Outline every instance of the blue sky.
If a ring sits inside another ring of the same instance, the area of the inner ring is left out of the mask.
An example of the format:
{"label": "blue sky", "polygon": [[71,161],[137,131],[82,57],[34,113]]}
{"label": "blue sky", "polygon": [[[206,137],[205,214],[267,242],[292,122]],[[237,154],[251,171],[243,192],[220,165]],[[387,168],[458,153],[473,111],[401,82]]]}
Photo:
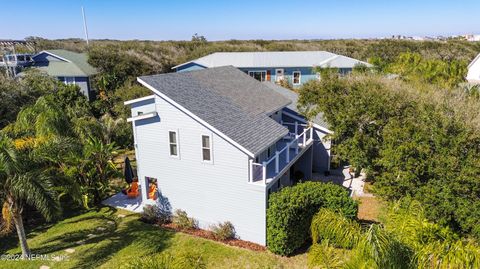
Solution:
{"label": "blue sky", "polygon": [[0,0],[0,8],[2,15],[2,27],[0,27],[0,39],[19,39],[29,36],[38,36],[49,38],[83,37],[81,6],[85,7],[90,38],[168,40],[189,40],[194,33],[202,34],[210,40],[245,39],[266,39],[359,38],[382,37],[397,34],[414,36],[433,35],[445,35],[471,33],[480,33],[480,1],[466,0],[419,0],[415,1],[407,0],[362,0],[325,1],[321,0],[274,0],[237,0],[211,1],[189,0],[150,1],[102,0],[24,0],[20,1]]}

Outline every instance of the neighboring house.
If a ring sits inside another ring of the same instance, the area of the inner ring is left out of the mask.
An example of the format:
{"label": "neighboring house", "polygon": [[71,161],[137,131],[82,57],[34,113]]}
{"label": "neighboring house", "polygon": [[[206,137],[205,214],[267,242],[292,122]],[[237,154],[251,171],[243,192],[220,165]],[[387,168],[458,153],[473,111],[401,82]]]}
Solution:
{"label": "neighboring house", "polygon": [[30,54],[6,54],[1,56],[0,57],[0,67],[5,69],[8,77],[14,77],[24,68],[32,64],[32,55]]}
{"label": "neighboring house", "polygon": [[466,78],[469,83],[474,84],[480,84],[480,54],[478,54],[475,58],[468,66],[468,71],[467,76]]}
{"label": "neighboring house", "polygon": [[[90,100],[96,97],[91,85],[91,77],[97,73],[96,69],[87,62],[88,58],[86,53],[78,53],[60,49],[58,50],[45,50],[40,52],[32,57],[32,63],[29,67],[37,69],[51,76],[55,77],[66,84],[74,84],[79,86],[81,92]],[[22,76],[21,72],[18,76]]]}
{"label": "neighboring house", "polygon": [[313,69],[317,67],[322,68],[330,67],[333,68],[338,68],[341,74],[346,74],[352,71],[355,66],[360,64],[371,67],[368,63],[344,56],[324,51],[287,51],[283,52],[217,52],[173,67],[177,72],[188,71],[223,66],[233,65],[256,79],[260,81],[265,81],[278,82],[282,80],[287,80],[293,87],[297,87],[310,80],[315,79],[319,79],[320,75]]}
{"label": "neighboring house", "polygon": [[131,106],[132,117],[127,120],[133,125],[138,178],[141,186],[142,204],[150,203],[146,195],[149,184],[157,184],[161,202],[170,204],[171,208],[184,210],[198,221],[202,229],[219,222],[230,221],[241,239],[266,245],[266,212],[269,194],[299,181],[311,178],[313,169],[329,170],[328,141],[323,147],[326,151],[318,154],[320,140],[329,131],[320,119],[312,128],[291,104],[297,97],[279,93],[285,89],[278,89],[257,81],[232,66],[228,66],[195,71],[139,77],[138,81],[152,91],[153,95],[125,102]]}

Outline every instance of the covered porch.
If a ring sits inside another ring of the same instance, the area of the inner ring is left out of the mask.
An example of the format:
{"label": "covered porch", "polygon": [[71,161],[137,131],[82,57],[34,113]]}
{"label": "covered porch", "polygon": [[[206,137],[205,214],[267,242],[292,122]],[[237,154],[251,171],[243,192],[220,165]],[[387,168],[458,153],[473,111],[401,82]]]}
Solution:
{"label": "covered porch", "polygon": [[313,144],[313,128],[294,122],[296,123],[282,123],[293,131],[276,143],[276,150],[274,155],[270,158],[260,163],[255,163],[251,158],[249,170],[250,172],[249,179],[250,183],[261,185],[267,185],[274,181],[287,172],[289,168],[297,162],[302,156]]}

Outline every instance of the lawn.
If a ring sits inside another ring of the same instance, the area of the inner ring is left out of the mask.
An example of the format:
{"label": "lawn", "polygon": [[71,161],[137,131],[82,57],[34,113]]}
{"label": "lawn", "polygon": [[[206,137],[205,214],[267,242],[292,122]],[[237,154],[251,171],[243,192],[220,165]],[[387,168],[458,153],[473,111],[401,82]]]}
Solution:
{"label": "lawn", "polygon": [[[139,215],[107,207],[103,207],[97,210],[63,220],[50,227],[39,228],[30,232],[28,242],[33,254],[47,255],[49,260],[17,261],[0,261],[0,268],[33,268],[37,269],[44,265],[54,268],[124,268],[128,262],[161,253],[170,253],[174,255],[188,250],[200,255],[204,260],[208,268],[306,268],[306,254],[298,255],[290,258],[280,257],[268,252],[257,252],[231,246],[181,233],[177,233],[144,223],[138,220]],[[19,248],[4,249],[8,243],[6,238],[2,238],[1,252],[10,254],[21,253]],[[7,240],[16,240],[15,236]]]}

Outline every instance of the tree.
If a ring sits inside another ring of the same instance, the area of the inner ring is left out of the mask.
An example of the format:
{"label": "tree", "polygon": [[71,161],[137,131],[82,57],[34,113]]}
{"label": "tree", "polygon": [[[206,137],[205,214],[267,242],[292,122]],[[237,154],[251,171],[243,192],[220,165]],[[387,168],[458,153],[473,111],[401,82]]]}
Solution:
{"label": "tree", "polygon": [[449,227],[460,234],[470,234],[480,239],[480,183],[478,179],[480,172],[480,128],[480,104],[474,95],[466,95],[464,89],[455,89],[447,90],[429,85],[387,79],[377,75],[351,75],[341,79],[334,75],[323,75],[320,82],[313,81],[305,84],[300,91],[299,104],[306,117],[313,117],[321,111],[334,132],[332,137],[335,142],[334,152],[343,160],[348,161],[357,169],[366,168],[368,178],[373,182],[374,189],[377,194],[390,201],[410,196],[421,202],[428,208],[426,215],[428,219]]}
{"label": "tree", "polygon": [[73,156],[70,161],[70,166],[65,169],[67,176],[74,178],[80,184],[83,201],[84,206],[88,208],[92,203],[99,204],[105,197],[106,193],[109,188],[109,179],[116,176],[119,176],[119,172],[116,168],[112,160],[117,148],[114,143],[106,144],[99,139],[94,137],[91,137],[86,140],[81,154]]}
{"label": "tree", "polygon": [[12,140],[3,135],[0,138],[0,184],[1,188],[0,197],[0,201],[3,205],[2,210],[2,216],[4,220],[3,231],[9,231],[13,222],[16,229],[23,257],[28,257],[31,253],[27,241],[22,216],[25,206],[31,206],[40,212],[47,221],[52,219],[60,212],[60,207],[57,198],[57,193],[54,191],[50,176],[47,172],[48,168],[43,165],[42,160],[34,155],[17,149]]}

